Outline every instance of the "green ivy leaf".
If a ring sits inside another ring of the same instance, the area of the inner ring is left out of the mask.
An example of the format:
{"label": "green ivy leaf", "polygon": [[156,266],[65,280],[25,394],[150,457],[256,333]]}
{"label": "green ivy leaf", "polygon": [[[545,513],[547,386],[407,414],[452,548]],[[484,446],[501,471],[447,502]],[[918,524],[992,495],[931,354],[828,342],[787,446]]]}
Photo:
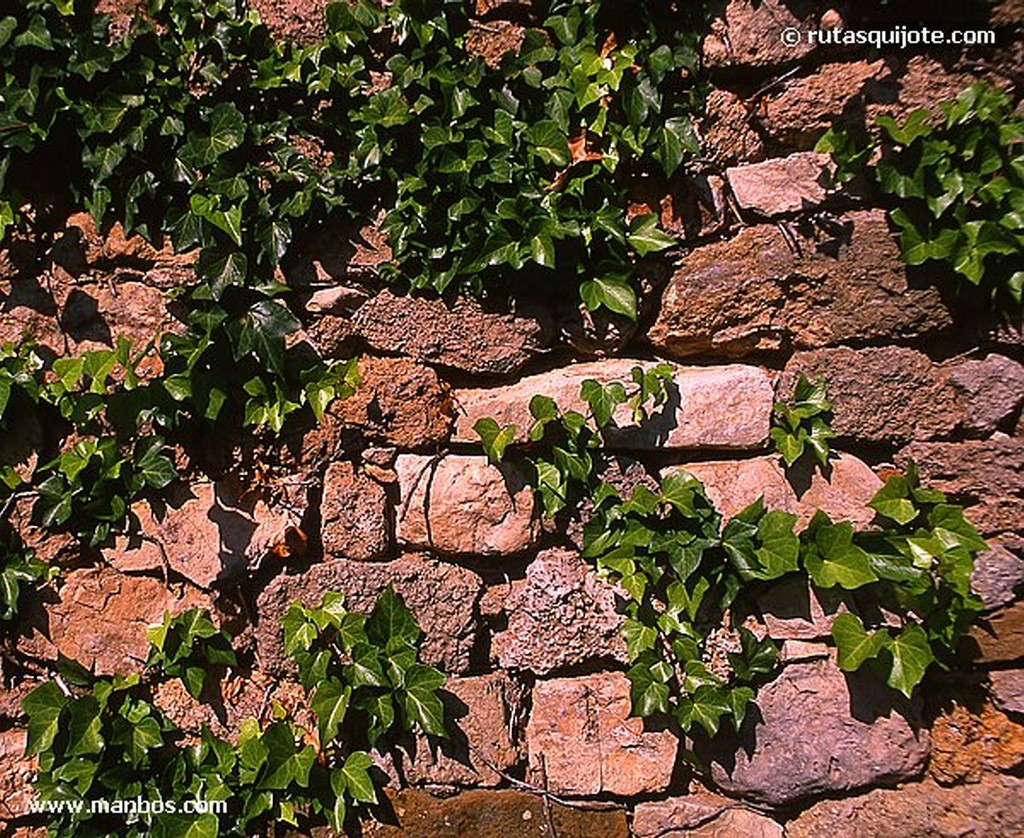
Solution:
{"label": "green ivy leaf", "polygon": [[449,738],[444,723],[444,708],[438,692],[445,682],[445,675],[432,667],[414,663],[405,673],[404,708],[410,720],[419,724],[425,733],[442,738]]}
{"label": "green ivy leaf", "polygon": [[915,686],[921,682],[928,667],[934,659],[934,655],[929,644],[926,631],[915,623],[908,623],[898,636],[891,638],[885,648],[892,657],[892,667],[886,682],[909,699]]}
{"label": "green ivy leaf", "polygon": [[889,638],[888,633],[883,630],[867,633],[859,616],[849,613],[842,613],[834,619],[831,630],[838,652],[837,662],[840,669],[848,672],[858,670],[864,662],[877,656],[886,645]]}
{"label": "green ivy leaf", "polygon": [[516,431],[515,425],[510,424],[500,427],[492,417],[485,417],[478,420],[474,425],[474,430],[480,438],[486,455],[492,464],[496,464],[502,461],[507,446],[515,441]]}
{"label": "green ivy leaf", "polygon": [[655,252],[659,252],[676,244],[675,239],[658,229],[658,216],[652,213],[635,217],[631,223],[627,238],[630,245],[636,252],[642,256]]}

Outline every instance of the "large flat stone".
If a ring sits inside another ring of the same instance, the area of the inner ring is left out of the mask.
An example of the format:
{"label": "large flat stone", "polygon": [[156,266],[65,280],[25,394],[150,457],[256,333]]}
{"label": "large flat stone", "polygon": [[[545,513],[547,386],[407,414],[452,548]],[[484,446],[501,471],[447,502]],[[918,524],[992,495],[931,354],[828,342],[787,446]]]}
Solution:
{"label": "large flat stone", "polygon": [[707,791],[699,791],[688,795],[661,800],[640,802],[635,808],[632,827],[635,838],[741,838],[783,838],[783,829],[780,823],[733,800]]}
{"label": "large flat stone", "polygon": [[829,238],[796,229],[789,238],[774,224],[742,228],[733,238],[697,248],[684,256],[662,295],[661,310],[647,337],[660,355],[676,358],[713,354],[717,357],[741,358],[760,351],[819,348],[854,340],[903,339],[939,332],[952,326],[952,316],[935,287],[915,288],[910,285],[883,210],[854,211],[841,218]]}
{"label": "large flat stone", "polygon": [[798,152],[783,158],[774,158],[757,163],[743,164],[726,170],[727,181],[740,208],[770,217],[792,214],[813,209],[825,202],[831,191],[828,186],[833,166],[828,155],[811,152]]}
{"label": "large flat stone", "polygon": [[743,799],[780,807],[816,795],[841,793],[868,786],[894,784],[918,775],[924,768],[929,754],[929,734],[923,727],[919,700],[908,702],[877,679],[857,673],[845,676],[829,659],[789,664],[775,680],[760,689],[756,698],[758,713],[749,714],[738,740],[722,735],[710,745],[711,777],[722,790]]}
{"label": "large flat stone", "polygon": [[446,554],[503,555],[521,552],[536,543],[540,530],[539,523],[533,516],[534,502],[533,491],[514,467],[506,464],[491,465],[484,456],[447,456],[439,459],[423,455],[403,454],[396,459],[400,496],[396,517],[396,532],[399,543],[411,547],[428,549]]}
{"label": "large flat stone", "polygon": [[849,454],[841,454],[830,462],[827,476],[817,467],[796,471],[792,482],[787,476],[778,456],[767,456],[736,460],[706,461],[667,467],[662,475],[686,471],[702,483],[709,498],[727,520],[762,496],[767,508],[783,510],[798,515],[798,527],[806,524],[817,510],[823,511],[834,520],[849,520],[859,527],[868,524],[875,514],[866,504],[882,486],[882,482],[864,462]]}
{"label": "large flat stone", "polygon": [[[661,408],[641,427],[633,427],[629,410],[623,405],[614,416],[621,427],[608,433],[609,445],[626,449],[747,449],[760,447],[767,438],[772,400],[771,381],[767,373],[756,367],[740,365],[709,367],[675,367],[669,402]],[[480,442],[473,426],[478,419],[492,416],[500,425],[515,424],[518,440],[523,441],[533,421],[528,408],[531,397],[538,394],[552,397],[561,409],[588,413],[587,405],[580,397],[580,386],[585,379],[592,379],[604,384],[614,381],[631,382],[631,369],[637,365],[647,369],[654,365],[648,361],[615,359],[577,364],[525,378],[512,385],[496,388],[464,389],[456,392],[455,397],[460,408],[453,439],[458,442]]]}
{"label": "large flat stone", "polygon": [[1024,808],[1019,804],[1024,795],[1024,780],[1011,776],[989,775],[981,783],[943,787],[930,780],[894,790],[877,789],[863,795],[840,800],[824,800],[812,806],[786,825],[786,838],[820,838],[824,836],[884,836],[888,838],[962,838],[966,836],[1007,836],[1024,834]]}
{"label": "large flat stone", "polygon": [[165,611],[177,613],[192,607],[212,608],[211,600],[190,585],[180,595],[168,589],[161,581],[146,577],[128,577],[106,566],[68,571],[60,590],[60,600],[47,608],[50,639],[62,654],[103,675],[141,671],[149,651],[145,631],[149,625],[160,622]]}
{"label": "large flat stone", "polygon": [[534,685],[532,710],[526,732],[530,776],[544,783],[550,791],[569,796],[615,795],[627,797],[666,790],[671,781],[679,741],[671,730],[644,731],[644,720],[630,716],[629,681],[623,673],[606,672],[582,677],[539,681]]}
{"label": "large flat stone", "polygon": [[424,634],[421,655],[427,663],[440,665],[448,674],[467,671],[477,629],[473,611],[482,588],[482,580],[468,569],[418,555],[408,555],[390,562],[374,562],[339,560],[314,565],[300,574],[278,576],[266,587],[257,600],[258,623],[256,631],[257,655],[261,666],[276,674],[290,673],[295,669],[283,653],[281,618],[292,602],[299,601],[310,607],[319,605],[325,591],[339,591],[345,594],[347,608],[368,614],[385,588],[391,584],[413,614]]}

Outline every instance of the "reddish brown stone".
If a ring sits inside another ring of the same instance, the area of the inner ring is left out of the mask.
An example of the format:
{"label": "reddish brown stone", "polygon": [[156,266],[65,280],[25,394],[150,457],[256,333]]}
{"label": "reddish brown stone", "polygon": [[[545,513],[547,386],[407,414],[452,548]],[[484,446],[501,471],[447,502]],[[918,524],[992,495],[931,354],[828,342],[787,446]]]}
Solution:
{"label": "reddish brown stone", "polygon": [[0,830],[19,818],[30,815],[30,807],[37,797],[32,785],[37,767],[37,759],[24,757],[27,735],[24,730],[11,729],[0,732]]}
{"label": "reddish brown stone", "polygon": [[386,494],[382,486],[362,472],[356,472],[351,462],[337,461],[329,465],[325,474],[321,510],[322,529],[321,536],[325,552],[336,558],[370,559],[379,557],[386,553],[389,545],[388,508]]}
{"label": "reddish brown stone", "polygon": [[663,791],[668,787],[674,768],[679,739],[670,730],[644,731],[644,720],[630,716],[629,682],[624,674],[607,672],[594,675],[537,682],[533,691],[533,706],[526,732],[530,773],[533,779],[553,792],[570,796],[609,794],[627,797],[640,794]]}
{"label": "reddish brown stone", "polygon": [[794,230],[792,242],[773,224],[743,228],[734,238],[700,247],[686,255],[663,293],[661,312],[647,336],[656,349],[667,356],[680,358],[709,353],[734,358],[765,350],[829,346],[851,340],[863,341],[881,338],[906,338],[938,332],[952,325],[952,317],[936,288],[911,288],[882,210],[852,212],[840,220],[841,232],[836,235]]}
{"label": "reddish brown stone", "polygon": [[832,165],[830,156],[813,152],[798,152],[789,156],[736,166],[726,171],[726,178],[740,208],[768,217],[798,213],[813,209],[826,201],[830,194],[829,184],[832,178]]}
{"label": "reddish brown stone", "polygon": [[553,801],[546,804],[540,795],[517,791],[468,791],[442,800],[413,789],[386,791],[391,808],[399,822],[395,825],[367,819],[362,825],[365,838],[553,838],[549,823],[554,825],[554,835],[560,838],[630,838],[625,809],[583,809],[566,807]]}
{"label": "reddish brown stone", "polygon": [[506,772],[521,759],[520,747],[509,735],[523,709],[523,690],[502,671],[480,676],[448,679],[444,687],[445,698],[452,736],[447,740],[430,742],[423,734],[417,735],[412,749],[400,751],[401,776],[409,783],[417,785],[464,786],[497,786],[504,780],[496,771]]}
{"label": "reddish brown stone", "polygon": [[985,772],[1008,772],[1024,762],[1024,725],[1012,720],[987,702],[981,703],[952,701],[937,717],[931,727],[932,750],[929,765],[929,775],[942,784],[971,783],[979,782]]}
{"label": "reddish brown stone", "polygon": [[551,323],[545,314],[525,311],[516,314],[484,310],[479,302],[471,298],[461,298],[451,307],[441,300],[397,295],[385,290],[361,306],[352,318],[355,331],[372,349],[389,353],[406,355],[428,364],[451,368],[470,373],[502,375],[514,373],[549,344],[553,336]]}
{"label": "reddish brown stone", "polygon": [[917,465],[923,481],[948,495],[954,501],[967,507],[967,517],[984,534],[1024,531],[1024,439],[995,436],[991,439],[960,442],[915,442],[903,449],[896,459],[901,465],[912,459]]}
{"label": "reddish brown stone", "polygon": [[217,581],[241,575],[257,568],[265,557],[272,552],[285,557],[305,543],[301,527],[308,496],[299,478],[282,483],[284,498],[271,504],[254,494],[243,493],[228,481],[172,485],[155,501],[140,501],[132,506],[139,521],[139,532],[128,536],[117,536],[112,547],[104,549],[104,556],[111,565],[122,572],[161,570],[166,566],[200,587],[209,588]]}
{"label": "reddish brown stone", "polygon": [[503,601],[502,607],[507,616],[507,628],[492,638],[492,655],[503,667],[530,671],[540,675],[598,658],[609,658],[626,662],[626,650],[621,628],[623,617],[618,611],[616,588],[598,579],[582,558],[575,553],[558,549],[542,551],[527,568],[525,582],[514,584],[511,594]]}
{"label": "reddish brown stone", "polygon": [[710,68],[737,67],[773,67],[798,61],[814,51],[815,47],[804,38],[797,44],[791,46],[783,42],[783,32],[788,29],[806,30],[818,28],[819,21],[811,16],[799,17],[782,0],[765,0],[759,3],[752,0],[729,0],[721,16],[712,20],[709,33],[705,38],[702,51],[705,65]]}
{"label": "reddish brown stone", "polygon": [[417,620],[423,633],[422,657],[427,663],[440,665],[449,675],[466,671],[476,636],[474,610],[483,585],[480,578],[468,569],[417,555],[407,555],[394,561],[374,562],[339,560],[314,565],[301,574],[277,576],[263,591],[257,601],[258,622],[256,631],[257,655],[260,666],[273,674],[290,673],[294,668],[284,654],[281,633],[281,618],[292,602],[301,601],[309,607],[319,605],[326,590],[345,593],[347,607],[354,611],[369,613],[386,587],[391,584]]}
{"label": "reddish brown stone", "polygon": [[717,786],[728,793],[758,803],[780,807],[817,794],[833,794],[873,785],[890,784],[914,777],[924,769],[929,749],[929,736],[924,727],[919,701],[909,702],[873,677],[860,674],[844,675],[832,661],[815,661],[788,664],[776,679],[759,690],[756,701],[759,713],[747,716],[742,739],[720,734],[710,747],[711,776]]}
{"label": "reddish brown stone", "polygon": [[110,568],[99,567],[69,571],[60,590],[60,600],[48,608],[50,637],[60,652],[102,675],[140,671],[149,652],[145,631],[149,625],[160,622],[165,611],[176,613],[192,607],[212,608],[212,602],[192,586],[185,586],[180,594],[172,592],[160,581],[150,578],[125,576]]}
{"label": "reddish brown stone", "polygon": [[533,490],[514,467],[506,464],[491,465],[484,456],[449,456],[438,459],[423,455],[404,454],[397,457],[396,466],[400,487],[400,500],[396,515],[396,535],[401,544],[452,554],[503,555],[521,552],[536,543],[540,530],[538,521],[533,517],[534,503]]}
{"label": "reddish brown stone", "polygon": [[708,95],[706,106],[706,116],[702,125],[703,147],[708,159],[721,168],[739,163],[759,161],[765,157],[764,142],[753,126],[750,111],[744,102],[735,94],[728,90],[714,89]]}
{"label": "reddish brown stone", "polygon": [[326,32],[324,16],[327,0],[252,0],[252,6],[275,38],[293,40],[302,44],[311,44],[322,40]]}
{"label": "reddish brown stone", "polygon": [[965,649],[978,663],[986,664],[1010,662],[1024,659],[1024,602],[1016,602],[1008,607],[978,619],[968,631],[963,643]]}
{"label": "reddish brown stone", "polygon": [[332,444],[323,445],[325,437],[329,440],[337,437],[346,425],[354,428],[369,439],[407,449],[434,448],[448,436],[454,412],[447,389],[433,370],[406,359],[364,357],[359,360],[360,383],[350,398],[332,403],[321,429],[313,432],[307,445],[312,450],[325,447],[325,455],[340,447]]}
{"label": "reddish brown stone", "polygon": [[1008,836],[1024,834],[1024,809],[1019,805],[1024,793],[1024,780],[1014,777],[992,775],[980,783],[944,788],[929,780],[893,790],[877,789],[860,796],[838,800],[824,800],[814,805],[786,824],[786,838],[820,838],[824,836],[884,836],[888,838],[962,838],[966,836]]}
{"label": "reddish brown stone", "polygon": [[777,455],[737,460],[705,461],[668,467],[663,474],[686,472],[702,483],[709,498],[723,516],[729,519],[762,496],[767,509],[777,509],[797,514],[797,527],[805,525],[818,509],[823,511],[834,520],[848,520],[857,526],[868,525],[875,513],[866,505],[883,484],[865,463],[850,454],[841,454],[830,462],[826,476],[817,465],[800,470],[797,480],[786,474]]}
{"label": "reddish brown stone", "polygon": [[689,795],[639,803],[634,810],[632,830],[636,838],[740,838],[782,838],[783,830],[781,824],[735,800],[702,790]]}
{"label": "reddish brown stone", "polygon": [[990,685],[990,691],[997,705],[1005,711],[1019,716],[1024,715],[1024,670],[1018,669],[1010,670],[996,670],[989,673]]}
{"label": "reddish brown stone", "polygon": [[989,549],[981,552],[975,557],[975,564],[971,577],[971,589],[980,597],[986,608],[993,609],[1012,603],[1024,589],[1024,559],[1018,554],[1024,546],[1020,538],[1009,534],[988,539]]}

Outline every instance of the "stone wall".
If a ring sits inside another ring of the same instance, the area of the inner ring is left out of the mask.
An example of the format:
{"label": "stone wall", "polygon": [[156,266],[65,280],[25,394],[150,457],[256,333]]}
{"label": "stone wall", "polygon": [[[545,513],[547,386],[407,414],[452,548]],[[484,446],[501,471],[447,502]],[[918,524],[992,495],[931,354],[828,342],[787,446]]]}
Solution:
{"label": "stone wall", "polygon": [[[662,281],[646,288],[636,331],[607,329],[571,305],[521,298],[514,306],[401,297],[378,284],[372,267],[389,256],[380,238],[329,236],[291,266],[289,280],[303,290],[307,341],[329,357],[359,351],[363,383],[353,398],[333,405],[321,426],[275,448],[273,484],[251,492],[232,470],[182,484],[160,509],[137,505],[146,539],[115,541],[87,562],[66,543],[25,530],[42,554],[68,567],[54,601],[36,604],[10,650],[37,669],[62,653],[104,673],[138,671],[145,657],[144,626],[196,603],[214,610],[252,666],[221,685],[233,695],[220,719],[170,684],[157,698],[186,731],[207,722],[226,734],[296,688],[280,639],[280,614],[296,598],[313,605],[325,590],[344,590],[353,608],[366,609],[391,582],[425,630],[424,657],[449,672],[448,701],[461,733],[442,745],[416,739],[381,760],[398,826],[367,824],[366,835],[754,836],[1015,834],[1024,831],[1024,600],[1024,344],[1018,332],[966,313],[950,290],[903,266],[883,211],[855,193],[824,188],[829,162],[809,149],[837,115],[905,114],[954,94],[979,73],[1004,86],[1023,69],[1012,44],[1021,8],[1009,1],[992,9],[1003,46],[985,54],[796,52],[779,48],[781,28],[816,26],[839,13],[814,3],[725,2],[703,47],[714,88],[704,123],[707,165],[636,200],[656,210],[685,247]],[[945,674],[908,702],[865,677],[842,675],[826,638],[841,601],[784,582],[763,596],[759,617],[782,644],[783,671],[757,695],[758,714],[737,737],[686,743],[631,716],[619,598],[574,550],[574,535],[542,520],[521,474],[487,464],[471,426],[482,415],[526,427],[526,404],[538,392],[572,407],[583,379],[614,380],[658,359],[674,363],[674,397],[656,425],[614,439],[623,481],[641,481],[668,469],[687,468],[726,515],[757,498],[808,519],[815,508],[866,525],[864,505],[892,470],[913,458],[927,481],[962,503],[990,544],[972,580],[990,611],[971,634],[961,670]],[[25,243],[0,254],[0,339],[27,335],[60,353],[106,344],[119,332],[142,343],[170,324],[162,291],[187,279],[189,260],[95,228],[76,215],[53,244]],[[772,401],[789,395],[800,372],[828,379],[842,453],[827,472],[787,478],[767,444]],[[10,813],[24,812],[32,766],[20,757],[25,737],[17,701],[34,683],[23,673],[0,693],[0,790]],[[494,2],[481,11],[506,37],[522,18],[519,5]],[[307,19],[302,7],[285,4],[275,13],[285,27]],[[249,442],[214,441],[226,463]],[[692,747],[706,770],[694,770],[683,754]]]}

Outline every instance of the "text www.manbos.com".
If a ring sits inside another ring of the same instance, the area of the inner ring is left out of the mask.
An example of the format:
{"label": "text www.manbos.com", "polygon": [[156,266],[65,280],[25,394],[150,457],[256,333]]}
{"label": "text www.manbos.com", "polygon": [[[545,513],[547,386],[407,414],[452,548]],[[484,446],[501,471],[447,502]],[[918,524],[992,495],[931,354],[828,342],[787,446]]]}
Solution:
{"label": "text www.manbos.com", "polygon": [[190,799],[182,801],[166,800],[152,800],[140,798],[130,799],[111,799],[103,798],[88,800],[33,800],[30,804],[30,812],[34,814],[55,814],[96,815],[107,814],[131,816],[135,815],[188,814],[225,814],[228,808],[228,800],[210,800]]}

